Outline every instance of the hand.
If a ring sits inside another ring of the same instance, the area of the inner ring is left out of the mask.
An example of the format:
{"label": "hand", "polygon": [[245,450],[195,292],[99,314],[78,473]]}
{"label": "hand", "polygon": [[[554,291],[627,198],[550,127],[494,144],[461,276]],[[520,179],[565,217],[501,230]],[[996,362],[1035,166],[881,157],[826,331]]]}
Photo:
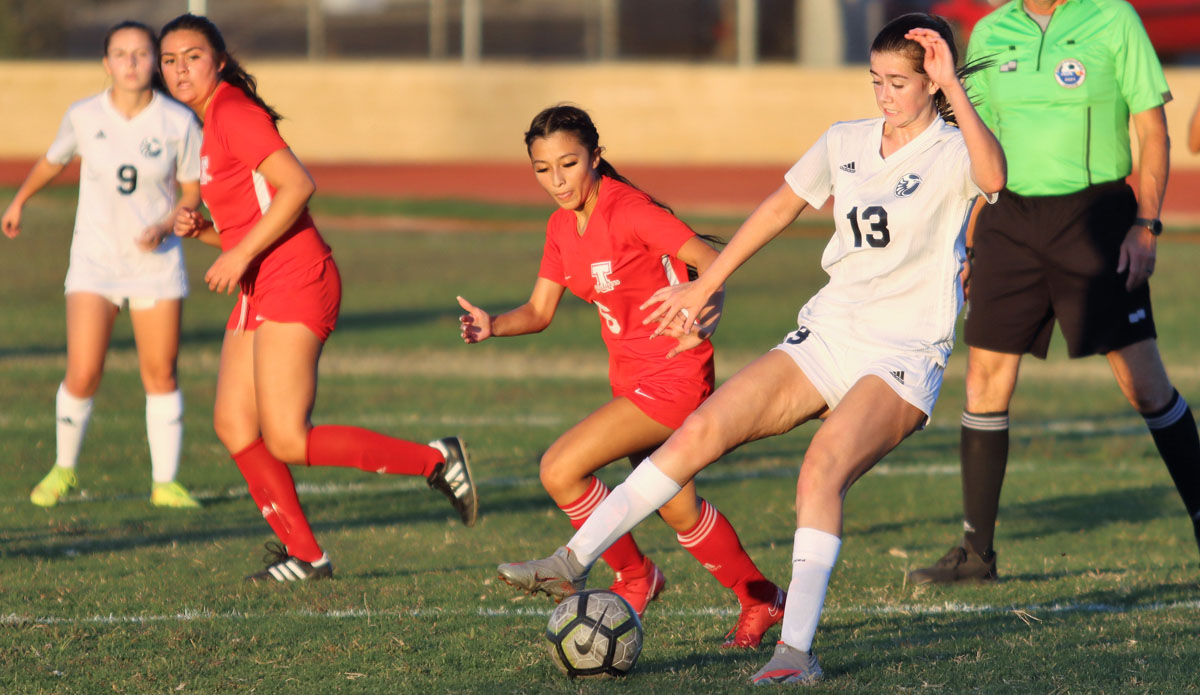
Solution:
{"label": "hand", "polygon": [[173,231],[175,235],[185,238],[196,238],[201,232],[201,231],[211,225],[209,221],[205,219],[203,215],[193,209],[185,208],[181,208],[173,224]]}
{"label": "hand", "polygon": [[1140,225],[1134,225],[1128,232],[1120,248],[1119,259],[1117,269],[1118,273],[1128,271],[1127,281],[1125,286],[1127,291],[1131,291],[1146,282],[1154,272],[1156,257],[1156,236],[1148,229]]}
{"label": "hand", "polygon": [[151,252],[161,245],[167,235],[171,233],[170,227],[162,224],[156,224],[148,227],[135,239],[135,243],[140,250],[144,252]]}
{"label": "hand", "polygon": [[232,294],[239,286],[240,281],[252,259],[245,259],[236,247],[221,254],[205,274],[204,279],[210,290],[219,293]]}
{"label": "hand", "polygon": [[457,301],[463,309],[469,313],[459,316],[461,336],[465,343],[471,344],[481,342],[492,336],[492,318],[488,313],[476,307],[464,298],[458,295]]}
{"label": "hand", "polygon": [[663,334],[677,339],[677,345],[667,353],[666,358],[670,359],[682,353],[692,349],[706,342],[710,336],[710,332],[703,327],[699,326],[690,333],[683,333],[683,326],[685,321],[679,314]]}
{"label": "hand", "polygon": [[658,307],[643,320],[643,326],[657,320],[659,324],[652,336],[662,335],[667,332],[677,317],[681,318],[680,335],[690,335],[702,311],[706,307],[713,292],[698,284],[698,280],[660,288],[638,308],[643,310],[656,303],[660,303]]}
{"label": "hand", "polygon": [[936,86],[942,89],[958,83],[958,79],[952,54],[946,42],[936,30],[925,28],[916,28],[911,30],[905,35],[906,39],[915,41],[923,47],[925,52],[923,66],[925,73]]}
{"label": "hand", "polygon": [[22,209],[20,205],[11,204],[5,211],[0,219],[0,228],[2,228],[3,234],[9,238],[16,238],[20,233],[21,229],[20,225]]}

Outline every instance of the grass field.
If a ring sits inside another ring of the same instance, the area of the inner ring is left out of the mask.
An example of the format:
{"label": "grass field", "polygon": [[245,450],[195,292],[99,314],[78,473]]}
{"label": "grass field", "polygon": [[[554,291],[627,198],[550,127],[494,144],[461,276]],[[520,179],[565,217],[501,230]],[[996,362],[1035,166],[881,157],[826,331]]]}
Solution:
{"label": "grass field", "polygon": [[[538,485],[535,461],[554,437],[609,397],[595,311],[571,298],[542,335],[466,347],[457,340],[455,294],[497,311],[525,301],[537,268],[545,209],[320,200],[315,207],[346,279],[342,321],[323,358],[316,422],[363,425],[417,441],[458,432],[471,443],[483,518],[474,530],[459,526],[447,504],[419,480],[377,477],[344,470],[295,470],[313,526],[338,567],[336,581],[298,586],[247,586],[241,577],[258,569],[261,544],[272,538],[209,424],[219,340],[233,300],[209,295],[198,282],[214,252],[189,246],[194,293],[186,305],[180,373],[187,404],[183,481],[207,503],[199,512],[162,511],[148,505],[149,467],[144,434],[144,405],[128,323],[120,318],[79,470],[83,491],[50,511],[33,507],[26,496],[54,459],[53,395],[65,365],[62,291],[74,196],[60,189],[38,197],[27,210],[26,233],[16,241],[0,240],[0,276],[6,329],[0,336],[0,693],[742,693],[769,651],[730,653],[716,648],[737,614],[734,600],[681,549],[666,526],[652,519],[636,535],[669,578],[668,589],[647,613],[645,649],[634,675],[623,681],[569,682],[550,664],[541,634],[552,603],[520,596],[493,578],[496,563],[545,555],[569,536],[569,526]],[[938,557],[959,535],[958,416],[962,406],[962,354],[955,355],[932,427],[908,440],[849,493],[844,544],[815,646],[828,676],[816,693],[1183,693],[1200,691],[1200,606],[1196,548],[1186,516],[1142,422],[1121,398],[1101,358],[1068,363],[1058,351],[1045,363],[1028,362],[1013,408],[1012,451],[997,542],[1002,580],[988,587],[918,588],[904,585],[904,571]],[[795,472],[815,424],[787,436],[745,446],[702,474],[700,492],[725,512],[768,577],[787,582]],[[795,309],[823,282],[818,263],[823,241],[810,232],[783,236],[734,278],[717,343],[722,376],[772,346],[793,325]],[[1155,284],[1156,313],[1165,360],[1180,390],[1200,404],[1200,336],[1193,304],[1200,246],[1163,239]],[[382,233],[346,219],[400,214],[436,230],[445,215],[475,220],[478,231]],[[623,463],[602,475],[612,485],[626,475]],[[610,573],[598,566],[591,584],[605,587]],[[732,228],[710,218],[703,223],[728,235]]]}

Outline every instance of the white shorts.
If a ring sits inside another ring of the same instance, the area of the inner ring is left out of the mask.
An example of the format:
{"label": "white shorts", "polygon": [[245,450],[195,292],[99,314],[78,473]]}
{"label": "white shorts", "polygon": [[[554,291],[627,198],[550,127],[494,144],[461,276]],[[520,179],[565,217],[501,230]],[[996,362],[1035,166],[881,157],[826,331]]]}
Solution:
{"label": "white shorts", "polygon": [[98,295],[106,299],[113,304],[120,310],[128,306],[128,309],[136,311],[150,309],[161,299],[178,299],[174,297],[128,296],[113,294],[108,294],[97,292],[91,292],[87,290],[67,290],[64,294],[69,294],[72,292],[85,292]]}
{"label": "white shorts", "polygon": [[188,293],[187,276],[179,243],[165,243],[156,252],[125,258],[116,254],[88,255],[86,246],[72,245],[69,264],[64,284],[66,293],[85,292],[105,297],[120,308],[127,302],[132,310],[150,308],[157,300],[185,298]]}
{"label": "white shorts", "polygon": [[844,341],[828,341],[803,326],[791,333],[775,348],[791,357],[822,396],[832,411],[854,384],[867,375],[877,375],[903,399],[925,413],[927,423],[936,402],[942,382],[944,369],[933,356],[919,353],[883,352],[857,348]]}

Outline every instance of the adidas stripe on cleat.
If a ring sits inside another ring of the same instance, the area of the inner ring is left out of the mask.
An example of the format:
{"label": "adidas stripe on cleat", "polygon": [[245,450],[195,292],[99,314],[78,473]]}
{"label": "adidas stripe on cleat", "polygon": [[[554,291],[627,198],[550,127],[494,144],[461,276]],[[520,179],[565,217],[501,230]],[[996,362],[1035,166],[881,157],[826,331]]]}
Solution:
{"label": "adidas stripe on cleat", "polygon": [[468,457],[465,445],[459,437],[448,437],[428,443],[442,454],[446,463],[438,464],[427,480],[428,486],[443,493],[449,500],[459,514],[464,525],[471,527],[475,524],[478,513],[478,497],[469,466]]}
{"label": "adidas stripe on cleat", "polygon": [[777,645],[772,658],[758,671],[751,678],[751,682],[755,685],[784,684],[811,685],[820,680],[823,674],[816,657],[811,651],[807,652],[794,648],[780,641]]}
{"label": "adidas stripe on cleat", "polygon": [[248,582],[271,581],[283,582],[328,579],[333,577],[333,568],[328,556],[323,554],[320,559],[312,563],[304,561],[289,555],[280,543],[268,542],[265,546],[268,552],[264,557],[265,569],[245,578]]}

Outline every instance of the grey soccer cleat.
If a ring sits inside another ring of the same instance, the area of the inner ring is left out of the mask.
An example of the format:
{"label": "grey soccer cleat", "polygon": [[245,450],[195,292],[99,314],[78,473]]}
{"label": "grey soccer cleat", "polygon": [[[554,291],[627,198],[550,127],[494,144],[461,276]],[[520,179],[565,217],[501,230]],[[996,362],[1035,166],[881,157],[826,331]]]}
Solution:
{"label": "grey soccer cleat", "polygon": [[449,500],[459,514],[464,525],[471,527],[475,524],[478,512],[478,497],[469,466],[465,443],[458,437],[448,437],[428,443],[431,446],[441,452],[445,460],[445,464],[438,464],[427,480],[428,486],[443,493]]}
{"label": "grey soccer cleat", "polygon": [[983,582],[994,581],[997,577],[996,552],[989,552],[985,558],[964,543],[952,548],[932,566],[913,570],[908,575],[908,581],[914,584],[922,584],[933,583],[944,584],[962,582]]}
{"label": "grey soccer cleat", "polygon": [[581,565],[568,548],[560,547],[554,554],[547,558],[525,562],[501,564],[498,568],[499,577],[510,585],[533,594],[539,592],[545,593],[557,602],[585,588],[589,569]]}
{"label": "grey soccer cleat", "polygon": [[820,680],[823,674],[816,657],[811,651],[806,652],[792,647],[780,641],[776,646],[773,656],[764,666],[751,677],[751,682],[755,685],[783,684],[811,685]]}

